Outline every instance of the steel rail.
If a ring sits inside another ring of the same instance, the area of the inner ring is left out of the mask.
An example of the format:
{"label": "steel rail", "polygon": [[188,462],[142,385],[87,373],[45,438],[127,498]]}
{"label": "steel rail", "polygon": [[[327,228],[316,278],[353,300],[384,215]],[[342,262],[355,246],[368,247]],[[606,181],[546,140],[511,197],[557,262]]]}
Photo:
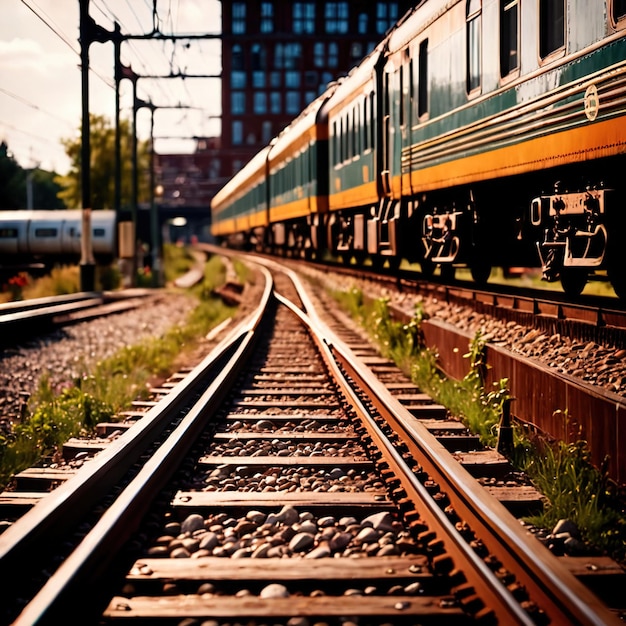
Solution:
{"label": "steel rail", "polygon": [[[313,324],[327,337],[328,349],[334,355],[330,365],[339,363],[362,388],[366,389],[377,409],[395,431],[403,434],[412,456],[447,494],[458,515],[470,523],[471,528],[528,590],[532,599],[554,620],[554,611],[559,616],[553,623],[584,626],[617,625],[623,623],[604,604],[513,518],[503,505],[487,493],[452,456],[448,450],[420,423],[355,355],[319,317],[297,275],[289,272],[296,286],[303,291],[301,298],[310,314]],[[398,454],[390,445],[387,439],[378,435],[379,428],[373,424],[370,435],[386,448],[394,460],[405,466]],[[457,545],[458,533],[454,528],[445,547],[466,557],[464,546]],[[423,487],[413,476],[409,476],[405,486],[407,491],[413,487],[421,494]],[[483,581],[489,588],[493,583],[494,575],[490,572]],[[439,524],[441,509],[430,511]],[[485,572],[481,566],[474,570],[482,576]],[[353,397],[352,387],[343,390]],[[497,584],[502,590],[505,586],[496,578]]]}
{"label": "steel rail", "polygon": [[[308,326],[314,330],[313,335],[324,358],[343,391],[355,408],[366,427],[370,436],[384,455],[394,474],[404,484],[410,500],[419,502],[420,512],[428,521],[429,525],[445,533],[444,542],[447,550],[479,576],[481,583],[481,599],[486,600],[486,611],[494,611],[499,623],[516,624],[532,626],[536,623],[521,606],[484,562],[461,536],[444,512],[434,501],[424,486],[419,481],[390,441],[381,431],[371,413],[363,404],[339,366],[341,363],[359,387],[365,381],[360,372],[364,365],[354,356],[348,356],[336,350],[331,339],[327,328],[314,321],[277,294],[279,300],[294,311]],[[434,445],[442,446],[433,437]]]}
{"label": "steel rail", "polygon": [[[404,441],[410,454],[447,495],[458,516],[465,520],[476,535],[527,590],[531,598],[548,616],[552,623],[584,626],[617,625],[622,623],[600,600],[579,581],[543,546],[514,519],[501,503],[487,493],[433,436],[387,389],[370,370],[365,369],[349,348],[330,331],[329,347],[338,363],[367,391],[378,411]],[[456,544],[456,538],[452,535],[444,540],[448,549],[460,553],[466,551]],[[494,575],[485,576],[481,584],[492,586]],[[406,492],[415,487],[415,480],[411,479],[404,485]],[[505,591],[504,584],[498,580],[498,585]],[[483,575],[483,570],[479,567],[476,571]],[[509,623],[510,615],[502,623]]]}
{"label": "steel rail", "polygon": [[[228,377],[229,365],[235,362],[238,355],[247,350],[266,311],[271,294],[271,278],[268,272],[264,272],[266,279],[265,291],[257,308],[224,338],[198,366],[140,420],[63,484],[49,494],[0,536],[0,575],[4,585],[19,590],[29,576],[28,571],[37,568],[35,553],[42,549],[42,544],[66,533],[68,527],[79,522],[85,510],[96,505],[103,495],[113,489],[128,470],[135,465],[185,407],[191,395],[206,387],[207,375],[213,374],[213,383],[202,394],[194,409],[184,417],[168,438],[172,446],[185,444],[187,440],[181,435],[201,410],[202,402],[217,401],[219,384]],[[130,513],[125,499],[140,489],[141,479],[154,473],[154,464],[160,457],[160,453],[150,457],[125,489],[118,494],[115,501],[24,609],[15,624],[46,623],[63,595],[76,584],[84,567],[79,564],[113,558],[114,548],[138,523],[134,513]],[[101,546],[104,552],[93,552],[100,544],[99,535],[109,538],[106,546]],[[113,535],[106,528],[117,521]],[[23,567],[25,561],[29,562],[29,568]],[[178,436],[181,440],[180,444],[175,444]]]}

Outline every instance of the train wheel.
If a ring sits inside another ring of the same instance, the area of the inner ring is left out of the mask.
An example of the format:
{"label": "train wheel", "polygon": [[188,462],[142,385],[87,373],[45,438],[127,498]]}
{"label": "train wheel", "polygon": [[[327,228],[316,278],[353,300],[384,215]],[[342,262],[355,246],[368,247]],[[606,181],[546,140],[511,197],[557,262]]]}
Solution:
{"label": "train wheel", "polygon": [[561,272],[561,284],[564,291],[568,296],[577,296],[581,294],[587,282],[588,272],[586,269],[578,268],[564,268]]}
{"label": "train wheel", "polygon": [[485,262],[478,261],[470,265],[470,272],[473,279],[475,283],[480,284],[485,284],[488,280],[491,273],[491,265]]}

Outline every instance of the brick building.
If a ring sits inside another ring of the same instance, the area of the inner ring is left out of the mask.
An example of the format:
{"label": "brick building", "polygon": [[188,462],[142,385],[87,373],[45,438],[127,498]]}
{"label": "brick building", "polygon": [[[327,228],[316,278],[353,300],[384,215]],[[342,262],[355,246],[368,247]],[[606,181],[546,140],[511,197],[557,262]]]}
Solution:
{"label": "brick building", "polygon": [[345,74],[373,49],[387,31],[415,2],[403,0],[391,1],[351,0],[340,1],[242,0],[222,0],[222,137],[197,140],[197,151],[190,155],[156,155],[157,182],[162,191],[159,199],[161,210],[180,211],[185,207],[208,206],[214,193],[260,149],[272,139],[334,80]]}

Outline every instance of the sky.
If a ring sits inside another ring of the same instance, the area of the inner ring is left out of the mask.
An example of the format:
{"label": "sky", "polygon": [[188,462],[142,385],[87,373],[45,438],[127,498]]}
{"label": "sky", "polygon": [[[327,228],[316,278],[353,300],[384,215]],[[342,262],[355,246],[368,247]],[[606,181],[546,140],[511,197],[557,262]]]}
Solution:
{"label": "sky", "polygon": [[[23,168],[42,168],[65,175],[71,166],[61,140],[79,138],[82,112],[79,25],[79,0],[0,0],[0,142],[6,142],[10,153]],[[216,75],[221,71],[220,39],[190,39],[173,42],[153,39],[130,39],[121,43],[121,63],[131,68],[139,77],[136,84],[137,98],[154,105],[154,127],[155,151],[159,153],[193,153],[195,143],[192,137],[213,136],[220,134],[221,84],[217,78],[147,78],[172,74]],[[189,35],[218,34],[221,26],[221,3],[217,0],[89,0],[89,13],[97,25],[112,33],[116,21],[123,35],[140,36],[157,30],[162,34]],[[89,112],[107,117],[113,127],[115,117],[114,49],[113,42],[94,43],[89,46]],[[120,85],[120,116],[131,120],[133,107],[133,88],[131,80],[121,80]],[[144,106],[137,111],[137,134],[140,141],[150,138],[150,110]]]}

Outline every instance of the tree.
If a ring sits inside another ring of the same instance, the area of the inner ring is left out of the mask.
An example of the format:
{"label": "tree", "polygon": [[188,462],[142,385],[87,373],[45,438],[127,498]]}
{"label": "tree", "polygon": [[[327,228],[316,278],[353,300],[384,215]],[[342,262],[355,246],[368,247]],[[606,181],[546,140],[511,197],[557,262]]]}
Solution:
{"label": "tree", "polygon": [[25,185],[26,175],[24,171],[10,153],[7,144],[3,141],[0,145],[0,209],[13,209],[24,208],[26,204],[26,198]]}
{"label": "tree", "polygon": [[[115,202],[115,128],[105,116],[90,114],[91,199],[92,209],[113,209]],[[81,208],[82,202],[81,167],[81,139],[79,134],[78,138],[68,138],[61,141],[71,161],[71,168],[67,175],[57,177],[56,182],[63,188],[59,195],[69,207]],[[132,129],[129,120],[120,120],[121,151],[121,207],[130,207],[132,203]],[[138,202],[149,201],[149,142],[138,142]]]}
{"label": "tree", "polygon": [[57,197],[61,187],[53,181],[58,174],[36,168],[31,170],[24,169],[17,162],[10,153],[6,142],[1,142],[0,147],[0,209],[22,209],[27,208],[27,188],[30,180],[32,195],[33,209],[61,209],[66,208],[62,200]]}

